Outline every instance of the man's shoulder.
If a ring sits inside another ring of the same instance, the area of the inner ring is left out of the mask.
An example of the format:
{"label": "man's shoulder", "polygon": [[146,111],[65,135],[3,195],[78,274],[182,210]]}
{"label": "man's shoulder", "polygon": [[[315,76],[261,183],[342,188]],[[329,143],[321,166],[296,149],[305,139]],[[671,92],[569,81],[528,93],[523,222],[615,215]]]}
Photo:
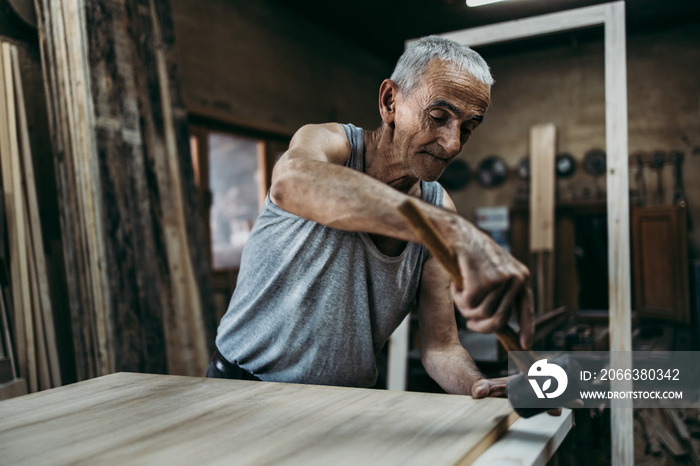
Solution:
{"label": "man's shoulder", "polygon": [[323,123],[319,124],[308,124],[300,128],[293,137],[290,147],[295,147],[308,149],[325,154],[329,162],[344,164],[350,153],[350,144],[344,128],[340,123]]}
{"label": "man's shoulder", "polygon": [[335,122],[329,122],[327,123],[323,123],[307,124],[298,129],[295,136],[310,137],[318,138],[318,137],[334,139],[347,139],[346,133],[343,124]]}

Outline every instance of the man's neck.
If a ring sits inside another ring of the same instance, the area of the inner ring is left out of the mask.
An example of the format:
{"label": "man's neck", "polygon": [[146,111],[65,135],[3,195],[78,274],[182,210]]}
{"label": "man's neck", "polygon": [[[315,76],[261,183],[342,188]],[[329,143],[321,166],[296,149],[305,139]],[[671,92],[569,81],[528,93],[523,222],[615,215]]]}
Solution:
{"label": "man's neck", "polygon": [[374,131],[365,131],[364,141],[365,155],[364,153],[365,171],[366,174],[387,184],[402,192],[409,194],[419,188],[418,178],[409,173],[399,158],[395,155],[392,129],[383,124],[380,128]]}

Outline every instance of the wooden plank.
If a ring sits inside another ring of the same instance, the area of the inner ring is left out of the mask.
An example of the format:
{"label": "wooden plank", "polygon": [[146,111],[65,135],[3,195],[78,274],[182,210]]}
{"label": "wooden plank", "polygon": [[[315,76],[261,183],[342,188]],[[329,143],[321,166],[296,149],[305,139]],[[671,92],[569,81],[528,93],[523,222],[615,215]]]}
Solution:
{"label": "wooden plank", "polygon": [[498,442],[493,445],[473,463],[473,466],[503,466],[516,464],[520,466],[545,466],[573,426],[573,412],[569,409],[563,409],[562,415],[558,417],[545,415],[540,415],[525,419],[521,418],[516,421]]}
{"label": "wooden plank", "polygon": [[387,390],[405,391],[407,384],[409,341],[410,326],[411,314],[409,313],[391,335],[389,341],[387,365]]}
{"label": "wooden plank", "polygon": [[7,309],[5,303],[5,298],[3,288],[4,287],[0,286],[0,325],[2,323],[4,339],[7,345],[7,356],[10,360],[13,379],[17,379],[17,369],[14,354],[13,342],[11,338],[9,326],[10,325],[7,313]]}
{"label": "wooden plank", "polygon": [[[16,301],[21,295],[21,306],[20,311],[23,315],[25,332],[27,363],[27,373],[22,375],[27,378],[31,392],[37,391],[38,388],[34,330],[34,324],[31,314],[31,300],[29,278],[29,273],[26,241],[27,237],[24,206],[23,201],[23,189],[19,163],[19,149],[16,124],[15,101],[10,48],[8,43],[2,43],[2,55],[4,79],[7,133],[9,141],[9,166],[11,171],[12,199],[15,218],[16,244],[15,255],[18,265],[16,278],[19,282],[18,296],[12,296]],[[23,351],[19,347],[17,351]]]}
{"label": "wooden plank", "polygon": [[28,218],[30,226],[31,242],[35,265],[36,283],[40,300],[41,318],[45,324],[43,334],[46,340],[46,349],[51,370],[51,386],[59,386],[61,383],[52,307],[50,294],[39,207],[37,198],[33,162],[29,138],[23,87],[20,74],[20,65],[17,48],[11,48],[15,87],[17,99],[17,118],[19,125],[22,165],[25,184]]}
{"label": "wooden plank", "polygon": [[[51,388],[49,367],[45,341],[43,316],[41,314],[41,305],[37,285],[37,276],[33,248],[31,242],[28,242],[28,252],[27,250],[29,271],[27,278],[30,283],[30,300],[33,323],[35,332],[34,336],[36,345],[35,347],[37,366],[37,378],[38,390]],[[29,226],[27,223],[26,227],[28,230]]]}
{"label": "wooden plank", "polygon": [[[529,18],[504,22],[492,25],[472,28],[441,34],[441,36],[473,47],[481,46],[561,32],[590,27],[602,24],[605,20],[606,11],[603,5],[581,8]],[[416,41],[408,40],[407,46]]]}
{"label": "wooden plank", "polygon": [[[606,4],[605,42],[605,88],[606,104],[607,204],[610,324],[611,367],[624,370],[632,368],[631,308],[629,209],[627,97],[625,10],[624,1]],[[611,423],[612,465],[632,465],[634,460],[633,412],[631,399],[612,399],[611,404]],[[632,380],[611,380],[611,391],[632,391]]]}
{"label": "wooden plank", "polygon": [[[175,124],[170,92],[170,82],[161,27],[161,19],[154,0],[149,0],[149,7],[155,58],[156,72],[159,86],[164,135],[164,147],[155,148],[158,179],[160,185],[167,188],[164,192],[172,192],[169,201],[171,208],[165,210],[163,220],[167,253],[171,263],[178,265],[171,268],[173,298],[176,321],[172,323],[176,326],[180,349],[179,353],[181,369],[170,372],[191,375],[203,374],[206,370],[209,356],[205,339],[201,295],[193,266],[188,237],[187,222],[184,216],[185,204],[183,187]],[[157,8],[167,8],[162,4]]]}
{"label": "wooden plank", "polygon": [[542,316],[553,309],[554,281],[554,261],[555,189],[556,128],[554,124],[549,123],[532,126],[530,132],[530,164],[531,168],[530,199],[530,250],[533,255],[533,279],[535,291],[536,315]]}
{"label": "wooden plank", "polygon": [[530,221],[530,252],[546,251],[551,253],[554,249],[554,215],[555,193],[555,165],[556,143],[556,128],[554,124],[549,123],[532,126],[530,132],[530,163],[531,169],[530,198],[531,202]]}
{"label": "wooden plank", "polygon": [[85,34],[85,5],[83,0],[76,0],[68,2],[61,2],[55,11],[62,15],[66,48],[66,60],[68,76],[66,95],[71,97],[67,103],[71,134],[75,180],[82,203],[78,212],[82,219],[86,242],[82,248],[86,262],[86,269],[92,285],[89,295],[91,299],[89,308],[93,318],[91,329],[95,337],[96,363],[96,372],[101,375],[113,372],[115,365],[115,353],[111,347],[112,323],[107,316],[111,315],[109,296],[109,281],[107,276],[104,239],[106,235],[102,228],[103,206],[101,199],[100,173],[97,163],[92,101],[90,90],[90,69],[86,49],[89,42]]}
{"label": "wooden plank", "polygon": [[244,464],[352,464],[453,465],[464,459],[487,438],[494,441],[497,434],[505,431],[515,418],[507,400],[492,398],[476,400],[466,396],[229,380],[157,375],[119,373],[0,403],[0,442],[3,446],[3,459],[12,464],[63,464],[81,462],[108,464],[204,464],[214,462]]}
{"label": "wooden plank", "polygon": [[71,145],[64,99],[63,73],[65,60],[63,50],[63,41],[57,31],[58,13],[51,14],[53,3],[49,0],[35,0],[35,8],[37,12],[38,34],[43,69],[49,127],[52,144],[58,193],[62,207],[59,213],[62,235],[62,242],[65,276],[67,286],[73,349],[78,379],[82,380],[94,376],[94,369],[91,332],[85,330],[84,323],[88,317],[83,290],[91,288],[86,283],[87,279],[79,278],[85,275],[80,247],[83,237],[76,214],[78,200],[75,192],[70,157]]}
{"label": "wooden plank", "polygon": [[[17,243],[16,222],[10,151],[9,138],[9,127],[6,100],[4,64],[4,47],[0,46],[0,153],[2,170],[0,170],[3,180],[3,186],[9,251],[17,251],[18,247]],[[28,365],[26,349],[26,335],[24,321],[24,314],[22,310],[22,296],[20,284],[20,276],[19,265],[16,254],[11,253],[9,258],[10,266],[10,282],[13,308],[11,310],[14,320],[15,343],[17,350],[18,372],[23,375],[28,373]]]}

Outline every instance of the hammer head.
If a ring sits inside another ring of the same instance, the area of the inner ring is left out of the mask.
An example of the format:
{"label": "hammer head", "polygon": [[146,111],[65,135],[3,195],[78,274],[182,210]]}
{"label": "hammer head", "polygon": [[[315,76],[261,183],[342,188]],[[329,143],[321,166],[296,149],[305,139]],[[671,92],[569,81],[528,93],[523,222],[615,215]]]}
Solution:
{"label": "hammer head", "polygon": [[568,403],[580,397],[582,386],[579,375],[583,369],[578,361],[568,355],[564,355],[552,360],[541,359],[532,364],[527,373],[521,374],[509,380],[507,384],[507,396],[516,413],[522,417],[527,418],[548,410],[564,406]]}

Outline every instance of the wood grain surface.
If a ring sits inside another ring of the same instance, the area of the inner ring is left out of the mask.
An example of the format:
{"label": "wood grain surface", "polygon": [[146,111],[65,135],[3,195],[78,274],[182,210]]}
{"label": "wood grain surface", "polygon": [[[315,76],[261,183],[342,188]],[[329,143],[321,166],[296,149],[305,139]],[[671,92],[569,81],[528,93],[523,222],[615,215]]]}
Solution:
{"label": "wood grain surface", "polygon": [[506,399],[475,400],[465,396],[213,379],[177,376],[119,373],[0,402],[0,457],[4,464],[244,464],[331,464],[434,465],[469,464],[501,435],[516,418]]}

